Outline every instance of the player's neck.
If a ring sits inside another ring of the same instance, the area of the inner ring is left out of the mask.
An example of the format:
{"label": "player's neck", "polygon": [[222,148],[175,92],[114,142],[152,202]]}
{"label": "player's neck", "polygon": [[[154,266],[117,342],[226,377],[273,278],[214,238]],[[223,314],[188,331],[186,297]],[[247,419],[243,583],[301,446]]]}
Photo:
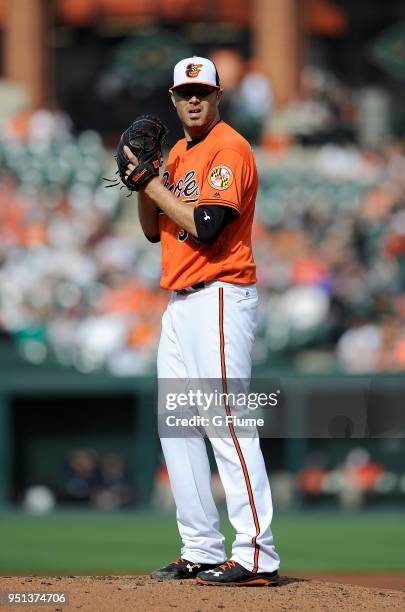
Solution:
{"label": "player's neck", "polygon": [[189,142],[201,138],[210,132],[213,127],[220,121],[219,113],[209,124],[204,126],[192,128],[187,127],[183,125],[183,127],[186,139]]}

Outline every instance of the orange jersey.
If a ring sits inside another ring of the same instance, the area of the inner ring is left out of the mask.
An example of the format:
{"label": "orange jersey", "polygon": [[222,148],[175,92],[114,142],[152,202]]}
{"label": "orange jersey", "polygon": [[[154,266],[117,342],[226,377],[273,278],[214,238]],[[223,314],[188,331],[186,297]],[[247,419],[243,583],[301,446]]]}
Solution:
{"label": "orange jersey", "polygon": [[217,280],[240,284],[251,284],[256,281],[255,264],[252,253],[251,234],[258,183],[257,170],[252,150],[248,142],[230,126],[220,120],[205,138],[187,150],[186,138],[179,140],[170,152],[162,179],[164,186],[183,202],[189,203],[191,207],[217,205],[233,208],[236,218],[226,225],[213,243],[202,243],[192,236],[163,213],[159,215],[159,229],[162,248],[162,269],[161,286],[166,289],[180,290],[202,281],[207,282]]}

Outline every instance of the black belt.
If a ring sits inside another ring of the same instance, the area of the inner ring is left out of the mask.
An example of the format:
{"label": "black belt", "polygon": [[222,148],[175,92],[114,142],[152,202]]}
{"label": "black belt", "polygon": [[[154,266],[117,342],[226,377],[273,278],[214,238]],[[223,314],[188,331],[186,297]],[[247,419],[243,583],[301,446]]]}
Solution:
{"label": "black belt", "polygon": [[197,291],[206,287],[206,283],[203,281],[201,281],[189,287],[180,290],[176,290],[176,293],[180,295],[186,295],[193,292]]}

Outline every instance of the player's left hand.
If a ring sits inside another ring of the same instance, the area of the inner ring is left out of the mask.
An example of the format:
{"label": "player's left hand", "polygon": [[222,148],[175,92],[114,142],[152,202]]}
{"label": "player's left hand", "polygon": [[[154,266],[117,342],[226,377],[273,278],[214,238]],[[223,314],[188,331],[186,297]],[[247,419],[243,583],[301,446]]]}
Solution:
{"label": "player's left hand", "polygon": [[148,115],[141,115],[135,119],[129,127],[123,132],[117,146],[115,158],[117,162],[119,176],[124,185],[131,191],[138,191],[144,188],[151,179],[159,175],[159,169],[163,162],[162,147],[164,141],[167,133],[167,129],[158,118]]}

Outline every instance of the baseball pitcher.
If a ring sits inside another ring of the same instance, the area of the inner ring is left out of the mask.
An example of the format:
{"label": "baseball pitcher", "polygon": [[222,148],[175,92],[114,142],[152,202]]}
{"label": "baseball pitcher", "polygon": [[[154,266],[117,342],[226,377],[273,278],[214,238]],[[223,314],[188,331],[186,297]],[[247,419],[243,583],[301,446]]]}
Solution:
{"label": "baseball pitcher", "polygon": [[[123,135],[117,150],[117,162],[121,179],[128,188],[138,192],[139,218],[148,241],[161,243],[162,257],[161,286],[172,293],[163,317],[157,364],[159,381],[170,379],[220,380],[225,394],[232,379],[250,380],[252,351],[258,302],[254,259],[252,253],[251,234],[258,180],[253,152],[248,142],[220,118],[219,107],[222,91],[216,67],[210,60],[202,57],[190,57],[176,63],[170,94],[171,100],[181,122],[185,135],[170,151],[163,174],[159,178],[159,168],[162,164],[161,147],[165,134],[165,127],[155,117],[141,116]],[[197,427],[194,435],[164,436],[161,440],[177,510],[177,522],[183,545],[180,558],[151,574],[160,579],[196,579],[199,584],[262,586],[274,585],[278,579],[279,557],[274,546],[271,528],[272,502],[270,487],[257,435],[239,437],[230,417],[225,435],[210,438],[219,472],[225,491],[229,518],[236,532],[231,559],[226,561],[223,536],[219,529],[219,515],[212,495],[210,467],[203,433]],[[232,405],[228,402],[223,409],[227,416],[232,416]]]}

